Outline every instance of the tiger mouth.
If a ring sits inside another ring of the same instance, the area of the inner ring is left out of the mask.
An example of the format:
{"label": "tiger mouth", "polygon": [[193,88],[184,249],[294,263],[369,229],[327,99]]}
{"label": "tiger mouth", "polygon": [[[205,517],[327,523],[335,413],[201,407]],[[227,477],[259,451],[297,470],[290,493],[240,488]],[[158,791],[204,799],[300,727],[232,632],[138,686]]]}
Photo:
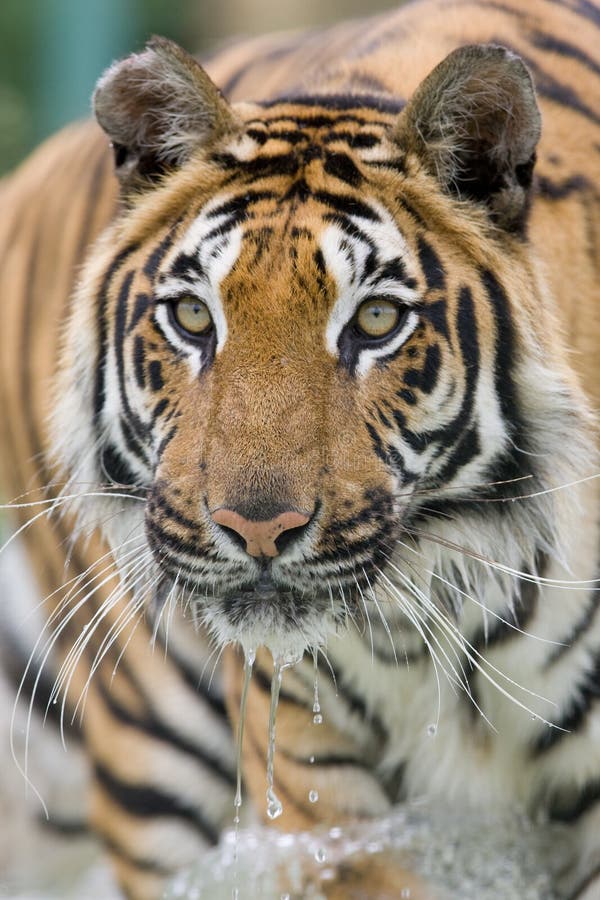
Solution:
{"label": "tiger mouth", "polygon": [[298,592],[286,587],[282,588],[275,583],[269,571],[265,569],[261,574],[259,580],[253,584],[243,585],[239,588],[235,590],[226,592],[223,599],[227,602],[234,602],[238,600],[245,602],[254,602],[267,604],[270,602],[293,602]]}

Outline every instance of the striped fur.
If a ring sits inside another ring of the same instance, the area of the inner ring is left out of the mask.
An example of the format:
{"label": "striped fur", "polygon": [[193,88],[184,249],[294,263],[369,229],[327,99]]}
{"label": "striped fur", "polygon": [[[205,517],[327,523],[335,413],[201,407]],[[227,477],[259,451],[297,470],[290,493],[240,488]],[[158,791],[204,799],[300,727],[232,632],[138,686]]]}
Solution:
{"label": "striped fur", "polygon": [[[75,721],[91,764],[89,820],[110,853],[125,894],[135,898],[159,897],[165,876],[194,860],[231,820],[236,765],[229,721],[237,719],[243,659],[230,645],[260,650],[250,690],[244,765],[246,785],[260,815],[264,809],[266,736],[272,657],[305,659],[285,672],[277,723],[276,789],[284,804],[282,828],[381,814],[395,801],[421,795],[469,806],[521,807],[572,823],[578,849],[559,896],[582,899],[600,869],[598,502],[595,412],[600,382],[595,323],[599,279],[598,160],[600,145],[598,6],[583,0],[423,0],[382,16],[321,31],[251,40],[222,50],[205,67],[224,95],[184,52],[161,40],[105,73],[96,92],[96,113],[114,148],[94,124],[74,126],[50,141],[2,185],[0,316],[3,480],[20,523],[48,508],[22,535],[37,573],[49,624],[31,655],[25,688],[40,667],[64,727]],[[273,560],[253,556],[240,536],[211,517],[219,509],[234,510],[251,524],[294,510],[309,522],[277,537]],[[358,896],[397,896],[405,875],[382,865],[376,894],[369,868],[339,875]],[[392,303],[400,312],[391,333],[376,341],[357,329],[357,314],[371,299]],[[194,338],[176,322],[176,301],[191,296],[207,306],[213,326]],[[324,724],[312,725],[313,652],[320,653],[319,688]]]}

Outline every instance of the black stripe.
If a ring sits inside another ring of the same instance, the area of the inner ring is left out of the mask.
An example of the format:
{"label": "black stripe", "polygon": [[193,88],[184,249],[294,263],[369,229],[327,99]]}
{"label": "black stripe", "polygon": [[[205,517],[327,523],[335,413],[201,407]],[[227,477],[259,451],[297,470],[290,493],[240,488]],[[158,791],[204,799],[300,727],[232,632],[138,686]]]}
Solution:
{"label": "black stripe", "polygon": [[560,644],[554,648],[545,663],[545,667],[548,668],[560,660],[577,642],[582,636],[586,635],[600,607],[600,589],[593,589],[591,598],[579,620],[576,622],[568,636],[561,640]]}
{"label": "black stripe", "polygon": [[[117,721],[146,735],[152,739],[167,745],[186,755],[190,756],[211,772],[212,776],[221,780],[230,785],[235,783],[235,773],[226,767],[222,759],[215,756],[194,741],[175,731],[148,708],[143,716],[135,715],[120,703],[99,677],[96,682],[99,692],[111,714]],[[206,699],[206,695],[195,689],[199,704]],[[211,711],[215,711],[213,705],[209,703]]]}
{"label": "black stripe", "polygon": [[595,192],[593,184],[583,175],[573,175],[566,178],[559,182],[552,181],[549,177],[541,175],[537,177],[537,186],[538,194],[544,199],[560,200],[569,197],[574,193]]}
{"label": "black stripe", "polygon": [[552,723],[558,727],[545,729],[533,744],[532,750],[533,756],[538,756],[550,750],[583,727],[592,708],[600,698],[600,651],[596,651],[596,654],[589,669],[583,674],[578,682],[572,685],[572,693],[570,701],[560,718]]}
{"label": "black stripe", "polygon": [[143,269],[144,274],[153,282],[157,270],[173,243],[177,227],[179,224],[179,219],[159,244],[155,247],[146,260]]}
{"label": "black stripe", "polygon": [[94,766],[94,772],[97,782],[109,795],[114,802],[125,810],[128,815],[144,819],[158,817],[171,817],[181,819],[190,824],[212,845],[218,843],[219,831],[214,824],[208,821],[200,810],[183,799],[146,784],[132,784],[119,778],[96,759]]}
{"label": "black stripe", "polygon": [[[494,647],[511,639],[523,637],[521,632],[526,630],[535,615],[538,608],[539,596],[539,586],[533,582],[525,581],[514,599],[512,608],[507,608],[502,615],[502,619],[494,618],[490,623],[487,629],[481,625],[469,641],[475,651],[482,653],[487,649]],[[461,589],[466,590],[464,584]]]}
{"label": "black stripe", "polygon": [[127,328],[128,335],[137,325],[147,310],[149,305],[149,296],[145,293],[138,293],[135,302]]}
{"label": "black stripe", "polygon": [[332,130],[329,134],[325,135],[322,140],[322,144],[329,144],[338,141],[342,141],[346,143],[353,149],[370,149],[381,144],[381,138],[375,134],[362,131],[355,132],[340,130]]}
{"label": "black stripe", "polygon": [[[355,94],[333,94],[297,95],[281,95],[271,100],[260,102],[261,107],[268,109],[278,105],[288,103],[293,106],[313,106],[334,111],[342,111],[370,109],[379,112],[396,114],[402,111],[405,105],[405,100],[388,96],[384,96],[365,93]],[[369,120],[359,116],[355,118],[345,117],[349,121],[356,121],[361,124],[372,124]],[[293,115],[294,120],[304,123],[306,118]],[[387,126],[387,121],[380,123]],[[332,120],[326,118],[325,123]]]}
{"label": "black stripe", "polygon": [[164,386],[164,381],[162,375],[161,361],[154,359],[149,363],[148,369],[151,391],[156,392],[160,391]]}
{"label": "black stripe", "polygon": [[600,64],[579,47],[563,39],[551,34],[539,31],[535,31],[530,35],[530,39],[533,45],[543,50],[549,51],[577,61],[581,63],[589,70],[595,74],[600,76]]}
{"label": "black stripe", "polygon": [[329,658],[329,665],[336,690],[336,701],[340,700],[344,702],[350,712],[356,715],[364,721],[369,722],[372,726],[374,733],[374,737],[379,741],[385,741],[387,738],[387,729],[380,717],[367,707],[363,697],[358,695],[347,683],[338,667]]}
{"label": "black stripe", "polygon": [[[117,448],[111,443],[105,443],[100,452],[100,464],[101,470],[112,484],[139,487],[139,481],[136,475],[131,468],[127,460],[122,456]],[[131,496],[137,496],[133,492]]]}
{"label": "black stripe", "polygon": [[86,820],[61,818],[52,812],[48,817],[44,814],[41,814],[36,817],[36,822],[41,828],[62,836],[71,838],[84,837],[89,837],[90,833],[90,827]]}
{"label": "black stripe", "polygon": [[547,2],[557,5],[562,9],[567,9],[571,12],[584,18],[593,24],[600,26],[600,10],[593,0],[575,0],[567,5],[565,4],[565,0],[547,0]]}
{"label": "black stripe", "polygon": [[[299,172],[300,164],[296,154],[292,152],[264,156],[260,155],[250,160],[243,160],[233,154],[225,152],[214,154],[213,158],[216,163],[227,169],[238,169],[252,178],[265,178],[277,176],[294,176]],[[248,213],[245,209],[244,216],[240,216],[239,221]],[[232,226],[237,223],[233,222]]]}
{"label": "black stripe", "polygon": [[434,389],[436,385],[441,364],[441,353],[438,343],[428,345],[425,355],[424,365],[422,369],[409,369],[405,371],[403,378],[404,383],[410,387],[416,387],[426,394],[430,394]]}
{"label": "black stripe", "polygon": [[508,426],[512,426],[512,431],[518,446],[523,449],[526,444],[518,412],[519,407],[516,390],[512,376],[514,361],[515,336],[509,302],[504,289],[490,270],[483,270],[481,274],[482,282],[488,297],[494,317],[496,328],[495,353],[495,387],[504,420]]}
{"label": "black stripe", "polygon": [[480,364],[478,333],[472,294],[469,288],[464,285],[459,293],[456,327],[464,371],[465,384],[463,397],[459,411],[453,420],[443,427],[424,433],[429,443],[441,440],[444,450],[449,447],[452,449],[441,470],[435,476],[436,483],[445,483],[453,478],[460,467],[468,462],[479,450],[478,436],[475,426],[469,427],[473,409]]}
{"label": "black stripe", "polygon": [[312,195],[314,199],[344,215],[349,216],[357,216],[368,221],[379,222],[380,218],[376,211],[353,195],[334,194],[326,191],[315,191]]}
{"label": "black stripe", "polygon": [[145,343],[144,338],[140,335],[136,335],[134,340],[133,353],[133,365],[136,382],[140,389],[145,389],[146,383],[145,348]]}
{"label": "black stripe", "polygon": [[440,290],[444,290],[446,286],[445,275],[442,263],[434,249],[424,237],[419,236],[418,241],[418,252],[421,268],[429,291]]}
{"label": "black stripe", "polygon": [[560,795],[549,805],[548,812],[549,818],[555,821],[572,824],[589,812],[594,806],[600,802],[600,780],[592,780],[579,787],[574,787],[568,797],[564,794]]}
{"label": "black stripe", "polygon": [[166,409],[170,406],[170,402],[167,398],[163,398],[155,405],[152,411],[151,415],[152,425],[154,426],[159,417],[162,416]]}
{"label": "black stripe", "polygon": [[[582,100],[575,89],[563,83],[548,73],[531,57],[525,55],[522,51],[510,48],[520,56],[531,71],[534,78],[535,86],[539,95],[566,108],[577,112],[596,124],[600,124],[600,115]],[[499,39],[498,43],[508,47],[506,42]]]}
{"label": "black stripe", "polygon": [[147,436],[148,428],[130,406],[127,390],[126,368],[124,356],[128,303],[132,284],[136,273],[134,269],[130,269],[123,279],[118,294],[115,316],[114,329],[115,356],[119,389],[119,397],[121,405],[121,425],[124,435],[132,454],[148,465],[147,451],[144,442]]}
{"label": "black stripe", "polygon": [[108,328],[107,319],[108,295],[113,279],[131,254],[137,250],[137,244],[126,246],[115,258],[105,273],[96,303],[97,309],[96,319],[98,323],[98,346],[96,366],[96,374],[94,390],[94,422],[98,437],[102,437],[103,429],[100,419],[105,401],[105,391],[106,363],[108,347]]}
{"label": "black stripe", "polygon": [[[4,625],[0,630],[0,669],[15,690],[21,685],[20,703],[32,703],[36,712],[42,719],[58,729],[62,727],[62,703],[51,703],[55,682],[56,672],[40,668],[33,662],[28,666],[30,655],[20,644],[18,637],[10,632]],[[64,727],[78,742],[82,737],[79,726],[72,721],[72,711],[67,697]]]}
{"label": "black stripe", "polygon": [[328,174],[354,187],[360,187],[363,181],[363,176],[356,165],[348,155],[344,153],[327,153],[325,158],[324,171]]}
{"label": "black stripe", "polygon": [[148,499],[148,512],[152,514],[158,510],[171,521],[191,532],[195,537],[199,529],[199,521],[188,518],[180,511],[173,507],[161,491],[166,485],[162,482],[157,482],[154,486],[151,494]]}

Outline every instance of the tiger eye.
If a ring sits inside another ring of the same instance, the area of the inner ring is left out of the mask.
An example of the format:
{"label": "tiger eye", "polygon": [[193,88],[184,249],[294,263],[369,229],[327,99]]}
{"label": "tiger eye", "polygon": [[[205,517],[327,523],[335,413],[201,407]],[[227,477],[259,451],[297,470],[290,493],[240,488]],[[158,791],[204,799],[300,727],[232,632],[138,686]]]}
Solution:
{"label": "tiger eye", "polygon": [[368,337],[375,338],[381,338],[392,332],[398,324],[400,317],[400,310],[396,304],[384,299],[379,300],[370,300],[365,302],[359,307],[356,319],[356,324],[361,333]]}
{"label": "tiger eye", "polygon": [[196,336],[207,333],[211,329],[213,324],[211,316],[207,306],[201,300],[191,297],[177,300],[173,304],[173,314],[176,321],[181,328],[190,334]]}

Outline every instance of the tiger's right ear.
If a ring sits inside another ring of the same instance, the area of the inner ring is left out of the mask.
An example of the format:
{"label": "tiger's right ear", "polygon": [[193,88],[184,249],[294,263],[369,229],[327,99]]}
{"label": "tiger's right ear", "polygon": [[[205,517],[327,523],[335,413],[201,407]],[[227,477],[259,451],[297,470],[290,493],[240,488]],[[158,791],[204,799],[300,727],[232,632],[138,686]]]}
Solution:
{"label": "tiger's right ear", "polygon": [[235,132],[240,126],[230,106],[199,64],[173,41],[155,36],[141,54],[134,54],[112,65],[99,80],[93,98],[93,106],[97,120],[112,142],[117,174],[124,194],[147,188],[166,171],[183,165],[198,147],[231,132]]}

